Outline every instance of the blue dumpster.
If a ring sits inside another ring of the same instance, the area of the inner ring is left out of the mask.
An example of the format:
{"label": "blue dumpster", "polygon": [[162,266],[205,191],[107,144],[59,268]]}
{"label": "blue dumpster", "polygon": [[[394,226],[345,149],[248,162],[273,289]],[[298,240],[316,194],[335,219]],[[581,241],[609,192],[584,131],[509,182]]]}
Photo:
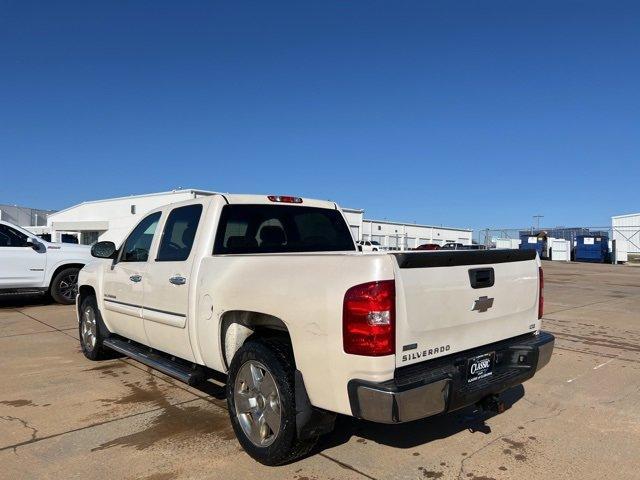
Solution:
{"label": "blue dumpster", "polygon": [[537,251],[540,258],[546,258],[547,246],[547,241],[546,236],[539,235],[533,234],[521,234],[520,237],[521,242],[519,246],[519,250],[533,250]]}
{"label": "blue dumpster", "polygon": [[578,235],[576,238],[575,257],[575,261],[584,262],[603,263],[608,261],[609,255],[608,237],[604,235]]}

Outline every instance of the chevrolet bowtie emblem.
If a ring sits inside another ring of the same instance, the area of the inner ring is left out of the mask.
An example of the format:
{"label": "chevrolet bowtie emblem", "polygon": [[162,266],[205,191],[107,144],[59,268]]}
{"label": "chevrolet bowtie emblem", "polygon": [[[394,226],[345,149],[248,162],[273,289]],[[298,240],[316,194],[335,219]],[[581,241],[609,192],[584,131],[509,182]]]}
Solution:
{"label": "chevrolet bowtie emblem", "polygon": [[474,301],[474,305],[471,311],[485,312],[493,306],[494,298],[490,298],[486,296],[482,296]]}

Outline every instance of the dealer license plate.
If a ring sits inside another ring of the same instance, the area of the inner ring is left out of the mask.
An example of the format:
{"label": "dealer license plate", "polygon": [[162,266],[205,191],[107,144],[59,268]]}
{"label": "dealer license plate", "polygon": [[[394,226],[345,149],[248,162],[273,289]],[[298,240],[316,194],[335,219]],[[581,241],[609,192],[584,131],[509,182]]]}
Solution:
{"label": "dealer license plate", "polygon": [[495,352],[491,352],[474,357],[469,358],[467,364],[467,382],[470,383],[489,377],[493,374],[494,361],[495,357]]}

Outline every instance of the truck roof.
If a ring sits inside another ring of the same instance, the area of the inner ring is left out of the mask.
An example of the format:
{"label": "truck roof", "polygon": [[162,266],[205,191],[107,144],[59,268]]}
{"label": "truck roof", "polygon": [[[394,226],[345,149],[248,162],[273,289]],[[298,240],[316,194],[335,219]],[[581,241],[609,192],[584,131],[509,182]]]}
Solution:
{"label": "truck roof", "polygon": [[265,205],[280,205],[297,207],[302,206],[331,209],[335,209],[339,208],[336,203],[330,201],[296,197],[289,197],[302,200],[301,202],[297,201],[295,203],[274,201],[269,199],[270,195],[242,194],[212,193],[211,195],[169,203],[148,211],[147,214],[183,206],[204,202],[209,202],[218,196],[224,198],[228,204]]}
{"label": "truck roof", "polygon": [[[268,195],[244,194],[221,194],[225,197],[229,204],[276,204],[279,202],[275,202],[269,199],[269,196],[280,195],[275,193]],[[303,200],[298,203],[282,203],[283,205],[304,206],[308,206],[320,208],[336,209],[337,205],[333,202],[326,200],[321,200],[299,197],[295,197]]]}

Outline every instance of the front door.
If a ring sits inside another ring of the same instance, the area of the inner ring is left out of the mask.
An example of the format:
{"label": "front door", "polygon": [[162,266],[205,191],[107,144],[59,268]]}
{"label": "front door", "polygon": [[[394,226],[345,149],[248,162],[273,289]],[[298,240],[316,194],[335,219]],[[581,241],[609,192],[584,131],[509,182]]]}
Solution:
{"label": "front door", "polygon": [[104,312],[105,322],[111,332],[144,344],[148,344],[142,318],[142,309],[144,285],[148,259],[157,225],[161,216],[161,212],[156,212],[146,217],[138,224],[125,241],[113,265],[105,266],[104,281]]}
{"label": "front door", "polygon": [[41,287],[44,279],[46,263],[46,248],[41,243],[38,251],[27,245],[29,237],[22,232],[7,225],[0,223],[0,289]]}
{"label": "front door", "polygon": [[189,338],[188,320],[189,310],[189,292],[193,263],[193,246],[203,208],[202,204],[193,204],[172,209],[165,222],[156,257],[147,264],[147,273],[144,285],[144,303],[143,316],[146,333],[151,347],[187,360],[195,361]]}

